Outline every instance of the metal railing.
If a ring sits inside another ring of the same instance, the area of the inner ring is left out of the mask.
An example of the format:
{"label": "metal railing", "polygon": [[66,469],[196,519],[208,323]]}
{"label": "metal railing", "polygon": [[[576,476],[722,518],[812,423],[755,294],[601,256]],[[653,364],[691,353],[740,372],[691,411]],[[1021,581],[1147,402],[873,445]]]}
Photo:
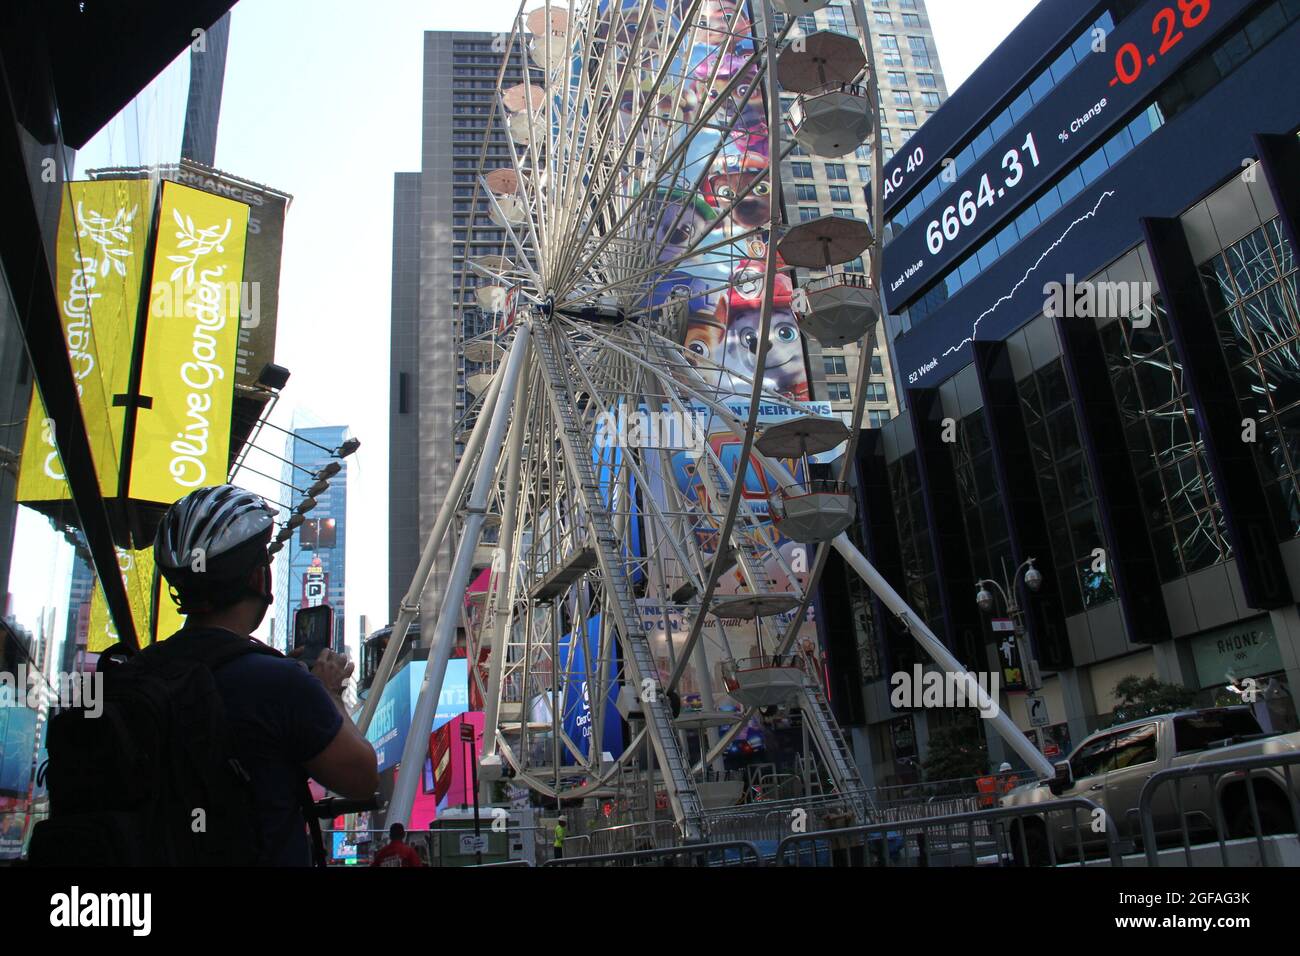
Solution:
{"label": "metal railing", "polygon": [[801,287],[810,296],[820,292],[839,287],[848,287],[871,291],[873,288],[870,276],[864,273],[848,272],[839,272],[805,282]]}
{"label": "metal railing", "polygon": [[[1281,832],[1296,833],[1300,823],[1300,802],[1297,798],[1298,782],[1291,769],[1300,766],[1300,752],[1239,758],[1166,769],[1155,773],[1146,781],[1140,793],[1137,810],[1141,827],[1143,846],[1149,866],[1160,866],[1159,836],[1156,828],[1153,807],[1157,791],[1171,781],[1176,781],[1173,803],[1186,864],[1192,866],[1193,848],[1188,818],[1198,813],[1212,820],[1222,866],[1229,866],[1228,840],[1241,838],[1235,819],[1232,828],[1224,819],[1224,792],[1237,793],[1235,780],[1224,784],[1224,778],[1239,778],[1247,800],[1244,807],[1235,807],[1237,817],[1247,809],[1261,866],[1265,859],[1265,836],[1265,824],[1260,815],[1260,801],[1266,798],[1270,807],[1275,807],[1279,790],[1290,811],[1290,828]],[[1182,781],[1191,778],[1204,778],[1208,781],[1213,811],[1212,817],[1201,810],[1185,811],[1182,796]]]}
{"label": "metal railing", "polygon": [[[369,865],[377,853],[390,843],[388,830],[362,829],[323,830],[326,846],[328,867]],[[454,846],[461,834],[474,834],[473,826],[461,828],[438,828],[407,831],[404,842],[416,851],[424,865],[429,867],[472,866],[473,854],[461,854]],[[541,856],[540,841],[543,836],[541,826],[510,826],[504,830],[492,830],[490,819],[485,817],[479,834],[488,839],[487,855],[501,855],[509,852],[511,836],[522,835],[526,845],[532,840],[535,856]],[[355,858],[335,858],[332,854],[333,836],[336,832],[369,838],[348,841],[358,849]],[[508,861],[518,863],[525,861]]]}
{"label": "metal railing", "polygon": [[847,483],[833,479],[805,478],[796,485],[789,487],[783,486],[777,489],[777,495],[781,501],[806,497],[812,494],[822,494],[845,495],[849,494],[849,488]]}
{"label": "metal railing", "polygon": [[764,856],[752,842],[735,840],[666,848],[648,849],[549,860],[541,865],[548,867],[630,866],[652,866],[763,867]]}
{"label": "metal railing", "polygon": [[[1027,865],[1059,865],[1048,820],[1056,814],[1071,813],[1079,862],[1087,859],[1078,817],[1081,811],[1091,820],[1104,819],[1102,830],[1110,863],[1114,866],[1123,866],[1116,830],[1106,811],[1086,798],[1078,797],[1038,804],[999,808],[916,820],[839,828],[787,836],[778,844],[774,866],[932,866]],[[1028,817],[1042,824],[1041,838],[1029,836]]]}
{"label": "metal railing", "polygon": [[[655,820],[614,825],[592,830],[583,835],[589,840],[590,852],[595,855],[670,847],[678,840],[679,830],[674,820]],[[568,842],[566,838],[566,851]]]}

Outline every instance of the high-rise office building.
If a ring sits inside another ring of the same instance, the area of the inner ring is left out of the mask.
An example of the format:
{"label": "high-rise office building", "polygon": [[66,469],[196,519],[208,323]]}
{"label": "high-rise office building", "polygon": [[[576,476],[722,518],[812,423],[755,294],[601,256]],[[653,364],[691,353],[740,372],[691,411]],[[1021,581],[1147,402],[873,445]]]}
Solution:
{"label": "high-rise office building", "polygon": [[[481,252],[500,254],[506,231],[490,227],[485,196],[480,192],[472,245],[468,240],[475,183],[502,64],[501,41],[489,33],[429,32],[425,34],[421,172],[395,175],[390,404],[389,613],[394,617],[414,574],[419,557],[452,478],[460,450],[455,441],[456,424],[474,403],[465,381],[475,367],[466,368],[460,343],[486,328],[473,305],[475,276],[465,274],[464,259],[468,244]],[[425,635],[431,633],[455,547],[450,535],[420,599]],[[510,165],[511,146],[499,128],[486,148],[485,161]],[[522,81],[522,69],[513,64],[499,85],[507,88]]]}
{"label": "high-rise office building", "polygon": [[[333,458],[330,450],[339,447],[351,434],[346,426],[296,427],[287,437],[282,482],[302,489],[314,483],[312,476],[331,462],[338,462],[342,469],[329,479],[329,488],[315,497],[317,502],[274,560],[274,580],[275,645],[283,649],[291,647],[295,611],[327,603],[334,611],[334,650],[345,648],[346,520],[349,460]],[[281,494],[301,501],[301,496],[286,486]],[[288,520],[289,514],[283,513],[281,520]]]}
{"label": "high-rise office building", "polygon": [[[940,65],[924,0],[871,0],[867,6],[881,97],[882,127],[877,136],[887,163],[947,98],[947,89]],[[870,190],[873,161],[869,144],[842,158],[817,158],[796,144],[782,164],[783,197],[787,221],[796,223],[834,214],[871,221]],[[861,359],[859,346],[829,347],[805,336],[815,399],[830,401],[837,411],[852,410]],[[883,328],[878,329],[875,351],[867,359],[871,364],[864,426],[880,427],[898,412],[895,385]],[[821,10],[799,16],[789,36],[806,35],[823,30],[861,37],[852,1],[838,0]],[[801,285],[825,274],[801,269],[797,274]],[[865,272],[865,263],[861,258],[842,267],[845,272]],[[794,94],[781,94],[786,111],[796,98]]]}
{"label": "high-rise office building", "polygon": [[216,167],[216,145],[230,32],[231,15],[229,11],[219,20],[195,38],[191,46],[190,81],[181,152],[182,158],[196,161],[210,167]]}
{"label": "high-rise office building", "polygon": [[[1111,720],[1121,679],[1153,677],[1190,688],[1205,705],[1257,698],[1257,715],[1274,729],[1294,728],[1300,693],[1300,489],[1295,423],[1300,419],[1300,328],[1295,260],[1300,227],[1300,107],[1278,90],[1300,43],[1300,4],[1278,0],[1220,0],[1169,7],[1161,2],[1043,0],[912,141],[925,157],[909,171],[901,154],[892,162],[883,263],[891,349],[904,387],[904,412],[863,444],[864,547],[874,563],[968,667],[1030,677],[1035,659],[1044,679],[1032,719],[1025,694],[1004,696],[1004,709],[1051,759]],[[904,773],[940,713],[891,708],[887,677],[917,660],[914,643],[868,600],[866,710],[878,783]],[[1008,608],[990,584],[994,616],[1017,619],[1015,655],[975,599],[980,578],[996,579],[1019,606]],[[1160,42],[1172,8],[1182,39],[1174,46]],[[1029,558],[1041,577],[1025,580]]]}

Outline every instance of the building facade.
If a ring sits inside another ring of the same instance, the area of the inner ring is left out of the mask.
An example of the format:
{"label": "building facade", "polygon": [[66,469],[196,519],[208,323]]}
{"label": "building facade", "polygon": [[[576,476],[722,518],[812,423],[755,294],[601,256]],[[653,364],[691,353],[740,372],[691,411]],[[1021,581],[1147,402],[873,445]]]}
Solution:
{"label": "building facade", "polygon": [[[329,451],[342,445],[351,435],[347,426],[298,427],[287,437],[282,482],[303,489],[314,482],[312,475],[331,462],[338,462],[342,469],[329,480],[329,487],[316,497],[317,505],[309,512],[273,562],[275,627],[272,641],[281,649],[291,648],[295,613],[300,609],[325,603],[333,609],[334,649],[342,653],[345,647],[346,540],[347,530],[348,459],[336,459]],[[302,498],[287,486],[281,494],[293,496],[292,503]],[[287,520],[290,514],[286,511],[280,520]]]}
{"label": "building facade", "polygon": [[[1021,665],[1043,676],[1038,693],[1004,692],[1002,706],[1049,757],[1058,757],[1113,717],[1118,682],[1130,675],[1184,685],[1205,705],[1255,699],[1273,729],[1294,729],[1300,681],[1300,500],[1295,454],[1300,407],[1300,331],[1295,256],[1300,220],[1300,101],[1293,85],[1279,83],[1300,50],[1300,3],[1274,0],[1200,0],[1176,5],[1178,41],[1161,28],[1170,13],[1162,2],[1044,0],[889,165],[883,291],[903,415],[862,442],[859,480],[867,520],[859,532],[866,553],[970,669],[1009,671],[1005,637],[991,621],[1014,615],[997,594],[992,616],[976,605],[977,580],[1001,581],[1022,610]],[[871,597],[859,595],[856,628],[866,692],[861,735],[878,784],[908,777],[925,756],[927,735],[953,715],[891,708],[887,677],[918,660],[912,642]],[[1037,592],[1026,587],[1022,570],[1031,557],[1043,580]],[[988,740],[991,761],[1016,760],[996,739]]]}
{"label": "building facade", "polygon": [[[510,142],[498,128],[484,145],[496,91],[523,82],[522,68],[513,63],[501,80],[502,42],[491,33],[430,32],[425,33],[421,171],[395,175],[390,407],[389,614],[393,620],[415,573],[421,552],[447,492],[461,451],[455,440],[458,424],[474,410],[474,395],[467,387],[467,378],[481,368],[464,361],[462,341],[488,328],[475,303],[474,288],[484,280],[466,272],[465,254],[500,254],[506,241],[505,230],[490,227],[485,194],[480,190],[477,211],[472,213],[477,175],[482,163],[510,165]],[[454,538],[448,536],[420,599],[425,633],[431,633],[454,553]],[[471,214],[478,217],[470,242]]]}

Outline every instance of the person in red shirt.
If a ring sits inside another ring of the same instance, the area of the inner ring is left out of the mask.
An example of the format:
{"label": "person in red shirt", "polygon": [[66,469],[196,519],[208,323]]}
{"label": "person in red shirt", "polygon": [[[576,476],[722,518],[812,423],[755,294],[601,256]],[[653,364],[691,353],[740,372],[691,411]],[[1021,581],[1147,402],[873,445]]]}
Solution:
{"label": "person in red shirt", "polygon": [[392,867],[421,867],[423,864],[417,852],[405,842],[406,831],[403,825],[395,822],[390,828],[390,843],[380,850],[373,859],[371,866]]}

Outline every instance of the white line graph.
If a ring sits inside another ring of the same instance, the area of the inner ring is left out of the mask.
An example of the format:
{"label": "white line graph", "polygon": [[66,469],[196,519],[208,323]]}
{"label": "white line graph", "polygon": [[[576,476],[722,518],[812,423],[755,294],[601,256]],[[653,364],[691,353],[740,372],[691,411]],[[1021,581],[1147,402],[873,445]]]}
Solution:
{"label": "white line graph", "polygon": [[1051,253],[1057,249],[1077,226],[1095,216],[1103,203],[1109,198],[1116,195],[1115,190],[1106,190],[1101,195],[1092,209],[1073,221],[1064,231],[1038,258],[1009,292],[1001,297],[974,321],[970,335],[954,346],[950,347],[942,353],[945,358],[955,353],[968,344],[973,342],[979,326],[982,321],[993,313],[1004,303],[1011,300]]}

